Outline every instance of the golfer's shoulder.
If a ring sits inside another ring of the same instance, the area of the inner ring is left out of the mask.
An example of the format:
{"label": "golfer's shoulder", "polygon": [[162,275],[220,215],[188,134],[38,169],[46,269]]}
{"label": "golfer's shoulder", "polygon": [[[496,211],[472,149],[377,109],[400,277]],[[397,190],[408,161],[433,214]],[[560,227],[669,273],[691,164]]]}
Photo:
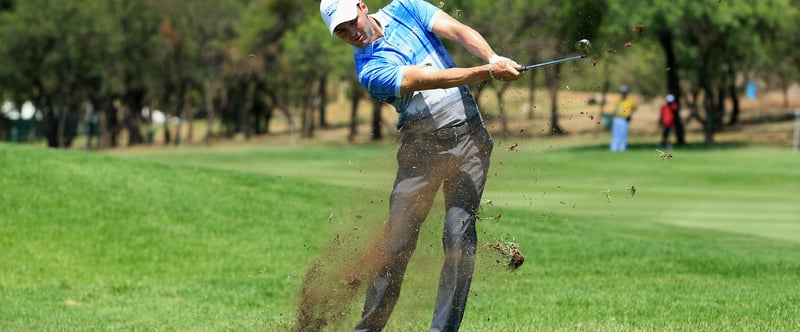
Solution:
{"label": "golfer's shoulder", "polygon": [[397,12],[399,11],[415,13],[423,13],[433,11],[437,11],[440,9],[431,3],[427,1],[423,0],[394,0],[384,7],[385,10]]}
{"label": "golfer's shoulder", "polygon": [[425,2],[425,0],[392,0],[389,5],[407,5],[405,6],[412,5],[417,5],[421,2]]}

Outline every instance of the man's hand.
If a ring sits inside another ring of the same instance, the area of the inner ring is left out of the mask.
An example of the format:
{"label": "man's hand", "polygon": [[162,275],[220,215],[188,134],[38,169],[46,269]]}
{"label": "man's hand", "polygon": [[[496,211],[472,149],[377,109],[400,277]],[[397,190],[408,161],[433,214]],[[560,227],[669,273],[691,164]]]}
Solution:
{"label": "man's hand", "polygon": [[521,66],[517,62],[512,60],[505,57],[500,56],[496,55],[491,56],[489,60],[490,72],[493,79],[499,80],[507,82],[518,80],[523,74],[516,69]]}

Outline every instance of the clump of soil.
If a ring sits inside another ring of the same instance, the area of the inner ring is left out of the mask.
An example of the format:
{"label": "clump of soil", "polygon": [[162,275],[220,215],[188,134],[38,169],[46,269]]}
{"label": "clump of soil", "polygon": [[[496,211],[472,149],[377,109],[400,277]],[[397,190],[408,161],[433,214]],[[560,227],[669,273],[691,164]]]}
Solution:
{"label": "clump of soil", "polygon": [[[504,260],[503,262],[506,267],[512,272],[516,270],[521,267],[525,260],[525,257],[519,249],[519,245],[516,243],[508,241],[505,242],[501,241],[495,241],[487,244],[487,248],[500,252],[503,256]],[[500,263],[499,259],[497,263]]]}

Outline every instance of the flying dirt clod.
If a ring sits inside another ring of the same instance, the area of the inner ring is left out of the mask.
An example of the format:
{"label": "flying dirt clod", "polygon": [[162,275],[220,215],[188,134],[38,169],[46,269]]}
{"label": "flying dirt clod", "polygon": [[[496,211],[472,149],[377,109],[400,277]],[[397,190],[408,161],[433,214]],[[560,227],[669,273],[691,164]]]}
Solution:
{"label": "flying dirt clod", "polygon": [[507,242],[497,241],[488,243],[487,246],[490,249],[496,250],[503,254],[505,260],[505,264],[508,269],[512,272],[519,268],[523,264],[525,260],[525,256],[520,252],[518,243],[511,242]]}

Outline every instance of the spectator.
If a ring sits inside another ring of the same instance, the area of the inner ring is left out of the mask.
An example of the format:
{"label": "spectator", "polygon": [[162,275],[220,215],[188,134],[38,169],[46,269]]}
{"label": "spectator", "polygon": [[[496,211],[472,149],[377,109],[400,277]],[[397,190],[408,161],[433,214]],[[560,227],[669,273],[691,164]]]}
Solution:
{"label": "spectator", "polygon": [[666,103],[661,107],[660,112],[660,125],[662,129],[662,137],[660,145],[659,143],[659,148],[665,148],[670,149],[672,148],[672,144],[668,142],[670,133],[674,125],[675,118],[678,114],[678,105],[675,100],[675,97],[671,94],[667,94],[665,100],[666,98]]}
{"label": "spectator", "polygon": [[621,100],[617,103],[612,124],[612,138],[610,148],[611,152],[625,151],[627,147],[628,135],[628,128],[633,112],[635,112],[637,106],[635,101],[629,96],[629,88],[623,84],[619,90],[621,94]]}

